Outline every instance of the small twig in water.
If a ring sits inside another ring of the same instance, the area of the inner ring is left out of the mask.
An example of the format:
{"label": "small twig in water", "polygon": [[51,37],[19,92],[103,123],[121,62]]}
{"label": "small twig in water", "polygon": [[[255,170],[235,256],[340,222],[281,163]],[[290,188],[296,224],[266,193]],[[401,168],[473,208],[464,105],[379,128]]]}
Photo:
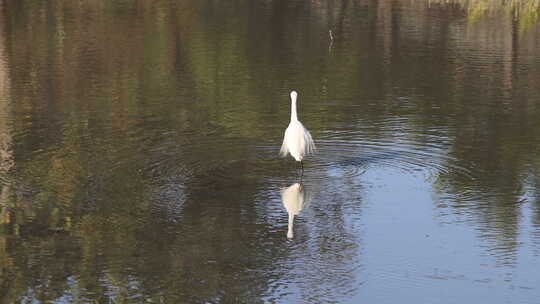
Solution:
{"label": "small twig in water", "polygon": [[328,50],[330,54],[331,50],[333,44],[334,38],[332,32],[332,30],[329,30],[329,33],[330,41],[329,47]]}

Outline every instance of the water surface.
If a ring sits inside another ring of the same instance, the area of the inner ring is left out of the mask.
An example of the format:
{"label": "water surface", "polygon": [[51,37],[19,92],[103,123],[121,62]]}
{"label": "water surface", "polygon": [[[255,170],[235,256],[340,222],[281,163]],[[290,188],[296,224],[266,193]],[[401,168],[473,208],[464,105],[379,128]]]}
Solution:
{"label": "water surface", "polygon": [[[7,1],[0,1],[0,303],[536,303],[540,297],[540,45],[540,30],[534,8],[502,7],[459,1],[289,1]],[[310,130],[319,152],[306,160],[302,177],[294,160],[277,156],[290,111],[289,91],[299,91],[299,118]],[[295,224],[288,225],[291,209]]]}

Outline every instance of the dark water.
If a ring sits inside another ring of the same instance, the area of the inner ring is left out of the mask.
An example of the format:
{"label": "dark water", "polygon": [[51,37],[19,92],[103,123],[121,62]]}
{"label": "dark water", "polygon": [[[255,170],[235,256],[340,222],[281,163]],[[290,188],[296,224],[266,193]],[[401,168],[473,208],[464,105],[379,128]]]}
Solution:
{"label": "dark water", "polygon": [[[125,0],[65,1],[2,0],[0,26],[0,303],[540,303],[540,28],[537,22],[538,10],[459,1],[261,1],[132,1]],[[319,152],[306,160],[302,179],[292,158],[277,157],[290,112],[289,91],[299,90],[299,118],[311,131]],[[294,213],[293,238],[288,240],[288,210]]]}

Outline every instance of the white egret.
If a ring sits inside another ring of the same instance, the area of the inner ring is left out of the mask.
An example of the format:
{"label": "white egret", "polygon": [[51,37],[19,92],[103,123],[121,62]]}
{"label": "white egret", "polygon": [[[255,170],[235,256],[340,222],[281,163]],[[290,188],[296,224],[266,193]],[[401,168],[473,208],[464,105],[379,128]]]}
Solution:
{"label": "white egret", "polygon": [[298,94],[295,90],[290,93],[291,101],[291,120],[285,132],[282,146],[280,152],[281,156],[285,157],[289,152],[296,161],[301,162],[301,167],[303,172],[303,165],[302,161],[305,155],[313,154],[315,150],[315,145],[310,133],[297,118],[297,107],[296,103]]}
{"label": "white egret", "polygon": [[282,202],[284,206],[288,213],[288,225],[287,238],[292,239],[294,235],[293,232],[293,228],[294,216],[299,214],[301,210],[305,208],[309,203],[311,199],[307,192],[306,193],[305,188],[301,183],[296,183],[284,189],[281,192]]}

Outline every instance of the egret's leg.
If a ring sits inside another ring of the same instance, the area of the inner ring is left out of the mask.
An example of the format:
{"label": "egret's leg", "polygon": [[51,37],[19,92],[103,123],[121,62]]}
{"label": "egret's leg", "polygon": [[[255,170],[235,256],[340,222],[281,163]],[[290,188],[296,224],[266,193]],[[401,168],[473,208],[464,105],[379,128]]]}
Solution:
{"label": "egret's leg", "polygon": [[295,165],[297,173],[301,178],[303,175],[303,164],[301,160],[300,162],[300,167],[296,164],[299,162],[295,161]]}

